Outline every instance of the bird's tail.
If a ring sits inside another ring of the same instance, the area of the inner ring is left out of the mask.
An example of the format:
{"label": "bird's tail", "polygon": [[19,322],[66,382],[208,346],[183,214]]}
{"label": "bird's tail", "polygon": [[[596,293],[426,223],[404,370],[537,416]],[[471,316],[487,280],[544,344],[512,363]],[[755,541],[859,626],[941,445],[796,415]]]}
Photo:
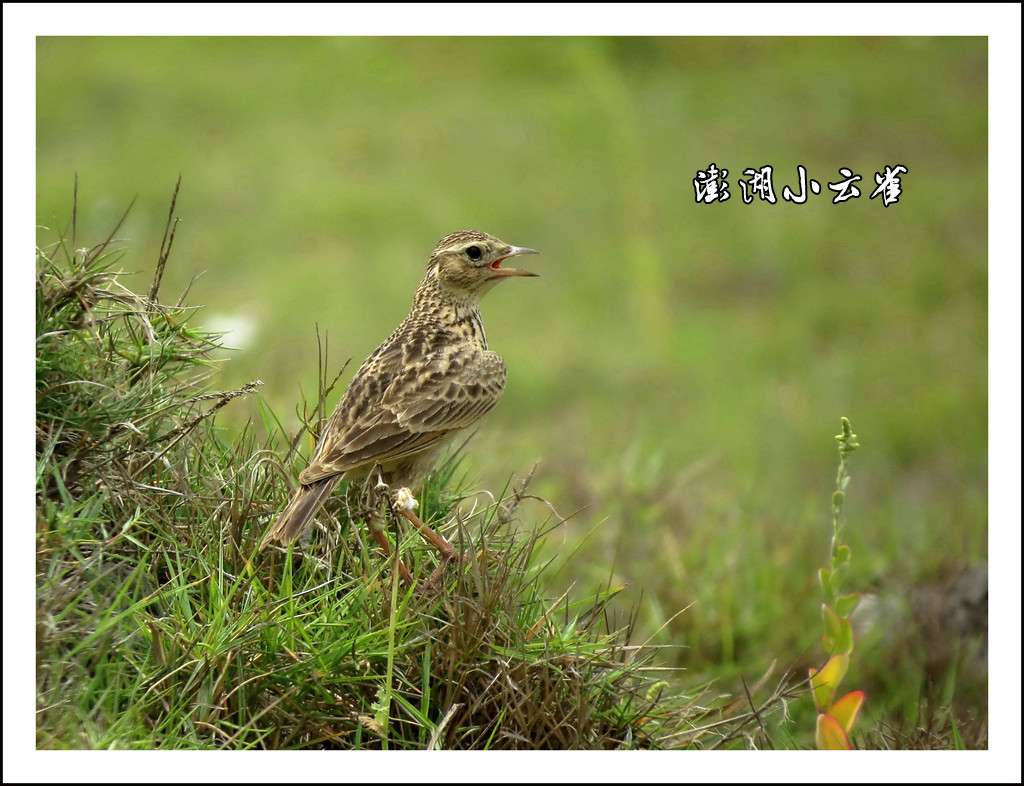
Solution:
{"label": "bird's tail", "polygon": [[264,538],[260,548],[264,548],[274,541],[286,546],[295,540],[306,528],[314,516],[342,479],[342,475],[338,474],[306,485],[300,486],[285,509],[281,513]]}

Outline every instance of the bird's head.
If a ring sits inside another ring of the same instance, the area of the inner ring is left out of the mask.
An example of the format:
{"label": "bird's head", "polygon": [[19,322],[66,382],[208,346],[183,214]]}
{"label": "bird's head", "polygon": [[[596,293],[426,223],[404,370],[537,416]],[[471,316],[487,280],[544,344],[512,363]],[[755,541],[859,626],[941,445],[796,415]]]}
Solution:
{"label": "bird's head", "polygon": [[465,300],[476,299],[501,280],[512,277],[535,276],[539,274],[524,270],[501,266],[504,261],[515,256],[540,253],[532,249],[510,245],[497,238],[482,232],[472,231],[460,231],[447,236],[438,243],[431,257],[427,277],[433,276],[441,291],[452,298]]}

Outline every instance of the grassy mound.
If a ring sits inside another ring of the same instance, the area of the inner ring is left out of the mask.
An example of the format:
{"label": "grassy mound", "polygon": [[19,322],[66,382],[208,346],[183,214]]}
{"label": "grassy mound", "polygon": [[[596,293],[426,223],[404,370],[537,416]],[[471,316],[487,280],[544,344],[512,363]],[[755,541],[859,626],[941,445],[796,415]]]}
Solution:
{"label": "grassy mound", "polygon": [[[538,538],[558,517],[524,526],[519,504],[531,499],[522,481],[495,499],[486,493],[467,494],[452,458],[426,486],[422,512],[460,544],[467,559],[435,592],[412,591],[399,584],[388,561],[367,546],[361,522],[349,520],[347,497],[336,494],[312,535],[290,551],[259,552],[256,545],[290,490],[304,434],[286,441],[273,414],[260,405],[261,420],[229,438],[216,425],[216,412],[239,396],[251,397],[258,381],[232,391],[209,392],[219,337],[194,326],[196,309],[158,302],[160,280],[174,237],[173,204],[156,274],[148,296],[122,287],[115,266],[125,254],[111,238],[89,249],[76,248],[75,226],[51,248],[37,252],[37,745],[42,748],[196,748],[585,749],[659,747],[693,739],[684,731],[695,717],[679,700],[668,701],[645,649],[628,644],[628,629],[612,630],[603,611],[614,591],[597,591],[581,604],[543,597],[537,576],[551,567],[535,560]],[[421,577],[433,568],[415,533],[396,533],[403,556]],[[325,378],[307,430],[317,430],[331,386]]]}

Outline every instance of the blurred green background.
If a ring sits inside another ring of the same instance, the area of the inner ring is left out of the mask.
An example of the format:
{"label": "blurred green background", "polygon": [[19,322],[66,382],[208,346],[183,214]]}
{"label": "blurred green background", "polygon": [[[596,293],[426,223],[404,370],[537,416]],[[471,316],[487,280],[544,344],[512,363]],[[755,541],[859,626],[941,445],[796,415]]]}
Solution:
{"label": "blurred green background", "polygon": [[[854,548],[849,588],[899,596],[955,576],[987,559],[987,41],[977,38],[38,38],[37,214],[40,244],[69,224],[74,174],[79,174],[79,241],[99,242],[137,195],[125,228],[134,288],[148,291],[175,179],[183,175],[179,228],[161,296],[174,301],[192,283],[186,302],[204,306],[197,323],[225,331],[237,350],[212,384],[222,390],[259,377],[264,398],[292,424],[300,390],[315,394],[318,326],[328,337],[334,369],[350,356],[357,365],[403,318],[435,241],[455,229],[479,229],[543,252],[527,261],[543,278],[509,281],[483,300],[488,337],[510,366],[505,397],[469,447],[466,469],[493,492],[540,460],[531,489],[572,519],[548,539],[553,552],[577,549],[558,579],[588,589],[599,579],[629,585],[622,603],[637,604],[645,637],[686,606],[653,640],[687,647],[667,657],[701,675],[755,674],[772,662],[816,661],[820,597],[815,572],[827,556],[840,415],[849,417],[864,447],[853,456],[846,541]],[[730,201],[697,205],[692,179],[711,163],[729,170]],[[880,640],[856,661],[848,684],[890,679],[894,661]],[[773,166],[777,204],[742,200],[743,169]],[[897,205],[870,198],[876,171],[907,166]],[[843,166],[861,176],[859,198],[833,205],[829,188]],[[781,199],[784,184],[796,190],[798,165],[823,188],[800,206]],[[923,653],[908,651],[900,686],[929,679]],[[257,410],[243,400],[226,409],[223,423],[241,423]],[[877,688],[868,705],[883,708],[891,699]]]}

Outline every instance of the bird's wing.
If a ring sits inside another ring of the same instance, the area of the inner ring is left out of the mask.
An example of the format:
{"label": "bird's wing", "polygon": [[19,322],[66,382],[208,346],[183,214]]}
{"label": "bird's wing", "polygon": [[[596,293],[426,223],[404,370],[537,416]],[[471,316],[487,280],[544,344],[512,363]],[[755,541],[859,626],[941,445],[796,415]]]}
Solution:
{"label": "bird's wing", "polygon": [[419,453],[439,446],[456,432],[473,424],[497,404],[504,389],[506,374],[505,362],[498,354],[475,346],[460,345],[448,348],[435,354],[428,363],[400,368],[380,395],[373,395],[373,385],[356,378],[328,424],[312,463],[300,475],[300,481],[306,484],[367,464],[390,461]]}

